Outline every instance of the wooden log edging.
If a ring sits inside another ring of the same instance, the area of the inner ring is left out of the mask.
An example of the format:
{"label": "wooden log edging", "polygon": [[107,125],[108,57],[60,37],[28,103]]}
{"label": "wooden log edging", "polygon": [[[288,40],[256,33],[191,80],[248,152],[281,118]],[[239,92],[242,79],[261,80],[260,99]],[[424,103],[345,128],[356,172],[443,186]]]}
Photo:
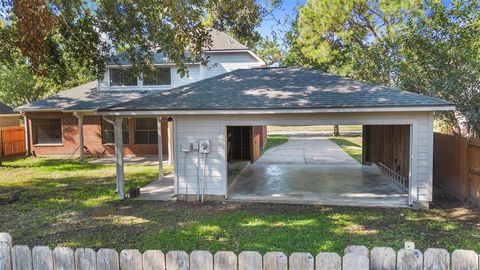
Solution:
{"label": "wooden log edging", "polygon": [[124,250],[119,253],[112,249],[100,249],[96,251],[89,248],[79,248],[75,250],[67,247],[57,247],[52,250],[46,246],[36,246],[32,248],[25,245],[12,245],[12,238],[8,234],[0,233],[0,270],[198,270],[299,270],[381,270],[480,270],[480,255],[470,250],[456,250],[450,254],[446,249],[430,248],[422,252],[414,247],[413,243],[407,242],[406,247],[395,252],[391,247],[377,247],[370,250],[363,246],[350,246],[345,249],[343,257],[336,253],[322,252],[315,256],[305,252],[295,252],[288,256],[281,252],[268,252],[263,255],[255,251],[244,251],[237,255],[233,252],[227,251],[220,251],[214,254],[208,251],[196,250],[189,254],[184,251],[170,251],[166,253],[156,250],[149,250],[142,253],[135,249]]}

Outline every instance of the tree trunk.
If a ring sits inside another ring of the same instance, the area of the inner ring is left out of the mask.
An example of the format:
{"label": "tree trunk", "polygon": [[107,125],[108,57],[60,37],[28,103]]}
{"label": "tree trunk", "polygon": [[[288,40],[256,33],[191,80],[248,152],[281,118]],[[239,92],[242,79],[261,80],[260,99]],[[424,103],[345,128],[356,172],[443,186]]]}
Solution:
{"label": "tree trunk", "polygon": [[334,127],[333,136],[336,137],[340,136],[339,125],[334,125]]}

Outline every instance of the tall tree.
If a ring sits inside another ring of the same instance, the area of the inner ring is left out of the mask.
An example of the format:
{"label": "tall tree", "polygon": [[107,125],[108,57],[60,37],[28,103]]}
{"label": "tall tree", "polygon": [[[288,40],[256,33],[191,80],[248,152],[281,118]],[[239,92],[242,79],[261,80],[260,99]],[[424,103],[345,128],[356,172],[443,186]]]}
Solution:
{"label": "tall tree", "polygon": [[272,11],[277,8],[281,4],[282,0],[262,0],[264,1],[252,0],[239,1],[235,0],[217,0],[208,2],[207,9],[207,17],[205,21],[205,25],[231,34],[243,44],[253,49],[261,39],[259,32],[256,29],[267,16],[271,15]]}

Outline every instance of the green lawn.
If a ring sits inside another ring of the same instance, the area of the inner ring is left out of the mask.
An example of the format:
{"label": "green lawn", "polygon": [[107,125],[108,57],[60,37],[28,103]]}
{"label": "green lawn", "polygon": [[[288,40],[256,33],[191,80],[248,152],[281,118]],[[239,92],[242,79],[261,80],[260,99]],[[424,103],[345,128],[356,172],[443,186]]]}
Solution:
{"label": "green lawn", "polygon": [[362,137],[330,137],[329,139],[335,143],[339,146],[348,154],[360,163],[362,162]]}
{"label": "green lawn", "polygon": [[266,151],[276,146],[286,143],[288,140],[288,136],[278,135],[268,135],[267,140],[267,142],[261,151],[261,154],[265,153]]}
{"label": "green lawn", "polygon": [[[74,161],[65,161],[31,158],[23,160],[4,162],[6,167],[0,168],[0,194],[19,189],[23,191],[19,202],[0,205],[0,231],[10,232],[13,236],[15,243],[33,245],[47,244],[51,246],[60,245],[75,247],[112,247],[118,250],[126,248],[173,250],[177,249],[191,251],[195,249],[240,251],[245,250],[257,250],[261,252],[280,250],[289,253],[296,251],[307,251],[314,254],[320,251],[342,252],[346,245],[356,244],[369,246],[391,246],[398,250],[406,239],[415,241],[418,248],[441,247],[451,250],[462,248],[480,252],[480,228],[478,212],[471,215],[454,215],[444,210],[416,211],[405,209],[358,208],[267,204],[204,203],[136,201],[132,200],[117,201],[114,192],[114,166],[81,165]],[[136,166],[126,166],[126,186],[140,186],[157,177],[157,166]]]}

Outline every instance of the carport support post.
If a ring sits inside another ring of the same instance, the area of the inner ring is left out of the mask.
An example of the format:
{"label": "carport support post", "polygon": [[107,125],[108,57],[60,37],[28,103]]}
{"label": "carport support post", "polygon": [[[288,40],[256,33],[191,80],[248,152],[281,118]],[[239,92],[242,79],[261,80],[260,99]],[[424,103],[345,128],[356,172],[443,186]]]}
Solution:
{"label": "carport support post", "polygon": [[117,189],[117,193],[120,199],[125,199],[124,190],[124,175],[123,152],[123,144],[122,127],[123,117],[115,117],[114,127],[115,147],[116,170]]}
{"label": "carport support post", "polygon": [[78,119],[79,137],[79,149],[80,163],[84,163],[85,159],[84,158],[84,139],[83,120],[83,115],[76,112],[74,112],[73,115]]}
{"label": "carport support post", "polygon": [[169,117],[168,124],[168,164],[171,165],[173,164],[174,155],[173,144],[173,119],[172,121]]}
{"label": "carport support post", "polygon": [[162,129],[162,117],[158,116],[160,117],[157,117],[157,129],[158,139],[158,143],[159,169],[159,174],[158,178],[159,180],[163,178],[164,177],[163,166],[163,156]]}

